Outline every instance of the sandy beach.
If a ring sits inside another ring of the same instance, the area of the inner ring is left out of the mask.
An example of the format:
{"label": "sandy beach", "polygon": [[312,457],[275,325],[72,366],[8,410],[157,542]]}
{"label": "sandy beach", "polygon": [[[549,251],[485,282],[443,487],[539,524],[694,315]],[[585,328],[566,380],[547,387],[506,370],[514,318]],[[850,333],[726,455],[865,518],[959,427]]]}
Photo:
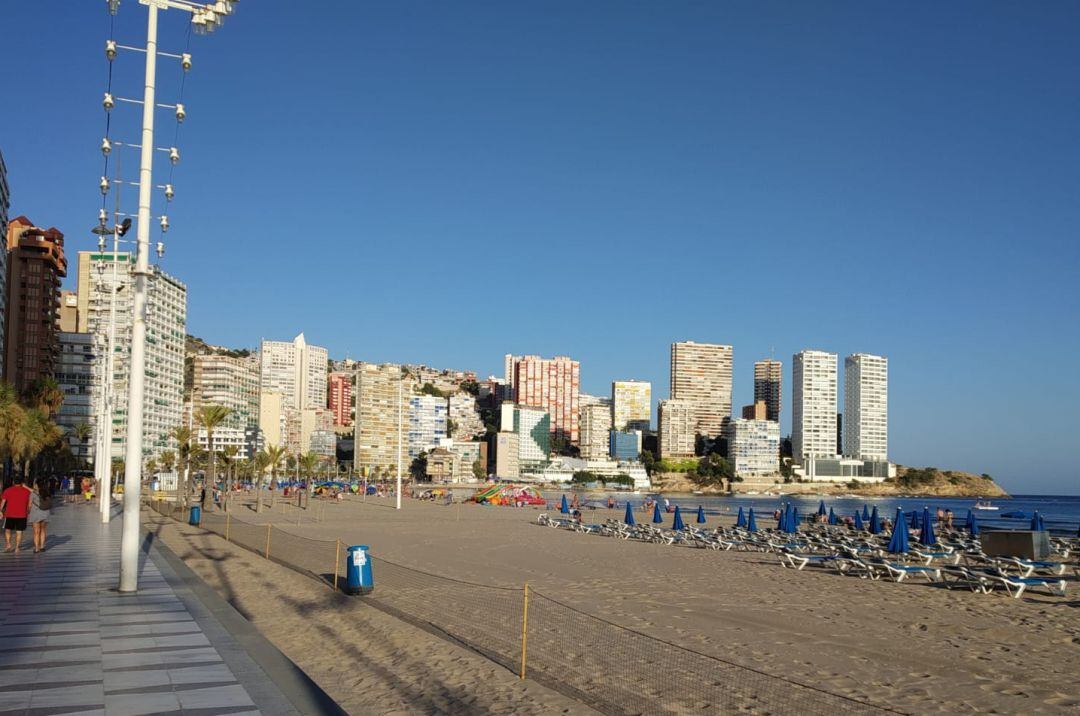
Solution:
{"label": "sandy beach", "polygon": [[[1055,713],[1075,710],[1080,704],[1076,675],[1080,670],[1080,610],[1075,579],[1066,598],[1033,594],[1020,600],[908,583],[871,582],[820,571],[783,570],[773,555],[704,550],[625,541],[537,526],[540,510],[462,505],[445,506],[408,500],[400,513],[385,499],[355,500],[342,504],[323,503],[321,522],[310,522],[315,510],[300,514],[301,525],[294,524],[298,510],[291,507],[258,514],[243,506],[233,513],[251,523],[275,522],[275,532],[367,544],[378,557],[439,575],[500,587],[519,587],[528,581],[531,588],[589,614],[732,662],[904,712],[989,711],[1004,713]],[[405,658],[419,658],[428,651],[415,642],[434,638],[381,614],[379,627],[387,644],[408,645]],[[322,651],[310,630],[287,622],[267,633],[288,654]],[[236,590],[257,576],[252,554],[235,557],[240,567],[213,565]],[[305,609],[317,610],[337,597],[309,588],[315,581],[288,574],[289,592],[305,590]],[[553,712],[559,696],[545,690],[536,705],[540,712]],[[622,517],[621,511],[598,510],[586,514],[586,522]],[[511,677],[508,671],[486,662],[501,680]],[[445,604],[446,609],[471,609],[482,605]],[[522,695],[508,682],[506,699]],[[349,670],[349,663],[338,663],[329,669]]]}

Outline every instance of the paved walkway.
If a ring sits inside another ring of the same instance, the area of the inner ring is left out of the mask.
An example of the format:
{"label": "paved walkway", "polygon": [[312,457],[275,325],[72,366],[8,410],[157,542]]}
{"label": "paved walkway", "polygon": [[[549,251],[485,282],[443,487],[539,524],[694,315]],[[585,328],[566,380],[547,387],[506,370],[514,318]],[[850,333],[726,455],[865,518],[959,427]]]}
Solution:
{"label": "paved walkway", "polygon": [[107,527],[102,525],[96,507],[72,504],[54,509],[46,552],[34,555],[27,533],[21,554],[0,554],[0,714],[35,715],[101,713],[118,716],[157,713],[204,715],[260,713],[287,716],[314,710],[304,706],[326,697],[247,623],[162,547],[145,540],[137,595],[122,595],[116,591],[121,520],[117,515]]}

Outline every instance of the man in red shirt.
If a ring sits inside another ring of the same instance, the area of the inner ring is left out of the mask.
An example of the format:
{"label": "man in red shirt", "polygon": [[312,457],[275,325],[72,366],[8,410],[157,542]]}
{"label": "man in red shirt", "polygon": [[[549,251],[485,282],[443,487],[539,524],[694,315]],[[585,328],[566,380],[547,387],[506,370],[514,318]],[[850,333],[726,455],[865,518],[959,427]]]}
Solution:
{"label": "man in red shirt", "polygon": [[[19,553],[23,531],[25,531],[30,504],[31,490],[23,484],[23,477],[16,475],[12,486],[0,493],[0,511],[4,514],[5,544],[5,551]],[[14,548],[12,546],[12,532],[16,533]]]}

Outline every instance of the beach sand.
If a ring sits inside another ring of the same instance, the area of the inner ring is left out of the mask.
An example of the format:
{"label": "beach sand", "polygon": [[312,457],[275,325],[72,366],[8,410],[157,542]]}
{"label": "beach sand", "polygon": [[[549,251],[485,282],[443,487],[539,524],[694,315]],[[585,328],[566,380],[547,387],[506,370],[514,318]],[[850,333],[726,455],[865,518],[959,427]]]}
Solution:
{"label": "beach sand", "polygon": [[314,680],[349,713],[381,715],[416,714],[553,714],[596,715],[592,709],[531,681],[521,681],[510,672],[470,650],[437,637],[314,581],[206,532],[144,511],[144,520],[167,546]]}
{"label": "beach sand", "polygon": [[[240,520],[261,523],[273,520],[282,545],[288,542],[285,533],[370,545],[375,556],[436,574],[488,585],[517,588],[528,580],[531,589],[603,619],[755,669],[906,712],[947,711],[1017,713],[1075,712],[1080,706],[1080,603],[1074,578],[1067,598],[1033,594],[1016,601],[999,593],[985,595],[912,583],[872,582],[812,569],[800,572],[781,568],[773,555],[704,550],[627,541],[537,526],[539,510],[465,505],[445,506],[406,500],[404,510],[395,511],[388,500],[355,498],[344,504],[314,502],[306,513],[291,507],[256,514],[245,506],[233,510]],[[585,512],[586,523],[622,517],[622,510]],[[387,641],[407,626],[384,623]],[[269,633],[287,645],[304,636]],[[447,609],[470,609],[477,605],[446,604]],[[313,593],[313,608],[327,600]],[[299,512],[302,525],[292,524]],[[323,520],[310,522],[318,511]]]}

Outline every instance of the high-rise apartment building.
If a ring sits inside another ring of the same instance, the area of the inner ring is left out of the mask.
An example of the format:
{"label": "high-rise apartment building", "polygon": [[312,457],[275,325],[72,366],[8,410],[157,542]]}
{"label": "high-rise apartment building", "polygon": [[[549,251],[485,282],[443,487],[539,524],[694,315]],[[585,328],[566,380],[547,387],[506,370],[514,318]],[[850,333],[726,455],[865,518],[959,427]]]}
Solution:
{"label": "high-rise apartment building", "polygon": [[413,395],[408,397],[408,410],[407,423],[405,424],[407,453],[409,460],[416,458],[423,452],[438,446],[440,440],[447,437],[448,402],[445,398],[428,395]]}
{"label": "high-rise apartment building", "polygon": [[4,333],[3,379],[13,386],[20,394],[27,390],[36,380],[53,376],[59,351],[58,336],[58,322],[60,283],[67,273],[63,234],[55,228],[43,229],[35,226],[23,215],[9,222],[6,238],[7,270],[6,274],[7,300]]}
{"label": "high-rise apartment building", "polygon": [[[2,152],[0,152],[0,237],[7,237],[8,229],[8,213],[10,206],[10,196],[6,165],[3,158]],[[5,244],[4,250],[0,250],[0,343],[5,335],[7,299],[7,252]],[[3,375],[4,349],[0,344],[0,375]]]}
{"label": "high-rise apartment building", "polygon": [[793,397],[792,442],[793,459],[800,464],[805,458],[834,457],[837,453],[836,427],[837,423],[837,354],[814,350],[805,350],[793,356],[792,393]]}
{"label": "high-rise apartment building", "polygon": [[[143,458],[158,457],[163,451],[175,449],[175,441],[171,436],[172,430],[182,423],[186,324],[186,285],[153,265],[147,281],[146,355],[144,382],[143,435]],[[114,389],[115,400],[111,441],[113,457],[124,458],[126,448],[130,361],[134,256],[127,252],[120,252],[115,255],[116,284],[113,283],[114,257],[112,253],[80,252],[78,271],[79,332],[91,333],[104,344],[109,334],[110,300],[115,288],[116,306],[115,314]],[[100,395],[100,387],[95,385],[95,395]]]}
{"label": "high-rise apartment building", "polygon": [[259,378],[258,362],[251,357],[237,357],[212,354],[193,356],[192,404],[194,411],[209,405],[219,405],[230,409],[230,413],[221,426],[242,430],[258,424]]}
{"label": "high-rise apartment building", "polygon": [[327,407],[328,355],[326,348],[308,344],[302,332],[292,342],[263,340],[260,349],[260,390],[264,392],[279,392],[283,395],[286,408],[298,411],[306,409],[322,409]]}
{"label": "high-rise apartment building", "polygon": [[755,400],[754,404],[742,408],[741,418],[751,420],[767,420],[768,409],[766,401],[762,400]]}
{"label": "high-rise apartment building", "polygon": [[333,416],[333,425],[338,426],[349,426],[353,425],[352,412],[352,374],[343,372],[333,372],[328,375],[328,406]]}
{"label": "high-rise apartment building", "polygon": [[688,341],[673,343],[671,347],[670,378],[670,398],[689,402],[692,407],[695,432],[710,437],[720,436],[723,424],[732,416],[732,375],[733,349],[731,345],[708,344]]}
{"label": "high-rise apartment building", "polygon": [[97,408],[94,397],[95,376],[101,357],[100,344],[96,349],[93,336],[87,333],[62,332],[58,334],[59,346],[58,360],[54,375],[64,396],[63,402],[55,419],[56,424],[63,429],[67,443],[73,455],[87,465],[93,460],[95,442],[92,435],[80,437],[79,433],[83,430],[95,431]]}
{"label": "high-rise apartment building", "polygon": [[626,430],[639,430],[647,433],[651,427],[651,383],[645,381],[627,380],[612,382],[613,429],[621,431]]}
{"label": "high-rise apartment building", "polygon": [[60,292],[60,299],[58,319],[58,327],[59,331],[69,333],[74,333],[78,331],[78,298],[76,292],[64,290]]}
{"label": "high-rise apartment building", "polygon": [[609,452],[609,435],[612,424],[612,412],[609,406],[601,404],[591,404],[580,408],[580,453],[582,458],[586,460],[598,460],[606,458]]}
{"label": "high-rise apartment building", "polygon": [[658,447],[661,458],[680,458],[693,457],[695,453],[696,432],[695,427],[695,406],[691,401],[671,399],[659,402],[658,419],[659,424]]}
{"label": "high-rise apartment building", "polygon": [[782,362],[770,359],[766,359],[755,362],[754,367],[754,401],[764,401],[766,405],[766,419],[772,421],[779,422],[782,402]]}
{"label": "high-rise apartment building", "polygon": [[779,470],[779,454],[780,430],[778,422],[765,419],[732,419],[725,428],[724,435],[727,441],[727,455],[736,476],[744,477],[776,474]]}
{"label": "high-rise apartment building", "polygon": [[579,443],[578,407],[580,382],[580,364],[568,357],[560,356],[550,359],[545,359],[538,356],[519,356],[505,355],[505,366],[507,378],[513,401],[519,405],[540,408],[549,414],[552,436],[564,438],[574,445]]}
{"label": "high-rise apartment building", "polygon": [[398,458],[399,419],[402,433],[402,460],[407,468],[404,421],[408,419],[408,402],[412,395],[415,383],[410,375],[405,373],[401,366],[393,364],[363,364],[358,366],[356,374],[356,404],[354,434],[354,463],[357,469],[380,469],[385,472],[395,470]]}
{"label": "high-rise apartment building", "polygon": [[845,391],[843,429],[843,450],[845,455],[868,460],[888,460],[888,361],[885,357],[861,353],[856,353],[845,358]]}

